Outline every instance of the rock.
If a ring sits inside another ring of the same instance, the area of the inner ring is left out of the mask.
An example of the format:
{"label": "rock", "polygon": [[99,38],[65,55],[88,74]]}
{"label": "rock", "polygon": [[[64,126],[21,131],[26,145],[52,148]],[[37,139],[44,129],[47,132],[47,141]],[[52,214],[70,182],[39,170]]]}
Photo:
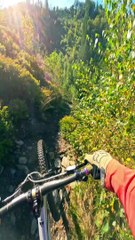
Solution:
{"label": "rock", "polygon": [[17,140],[15,141],[17,145],[21,146],[25,143],[21,140]]}
{"label": "rock", "polygon": [[27,166],[23,165],[19,165],[18,163],[17,168],[22,171],[24,171],[22,172],[26,175],[30,172]]}
{"label": "rock", "polygon": [[28,146],[27,148],[29,152],[30,151],[32,150],[32,146]]}
{"label": "rock", "polygon": [[76,161],[70,160],[69,165],[72,166],[76,165],[75,162]]}
{"label": "rock", "polygon": [[61,162],[60,158],[56,158],[55,162],[54,163],[55,167],[57,168],[61,168]]}
{"label": "rock", "polygon": [[19,157],[19,161],[18,159],[19,164],[25,165],[26,163],[27,165],[27,158],[23,156]]}
{"label": "rock", "polygon": [[12,168],[11,167],[10,172],[13,177],[16,172],[16,170]]}
{"label": "rock", "polygon": [[67,156],[68,157],[64,156],[62,160],[62,166],[65,168],[67,168],[69,165],[70,158]]}

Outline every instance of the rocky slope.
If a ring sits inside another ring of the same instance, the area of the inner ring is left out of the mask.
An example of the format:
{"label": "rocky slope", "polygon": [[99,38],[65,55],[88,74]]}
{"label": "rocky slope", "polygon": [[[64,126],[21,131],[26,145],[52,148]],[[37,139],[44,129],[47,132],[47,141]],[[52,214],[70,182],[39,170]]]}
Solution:
{"label": "rocky slope", "polygon": [[[46,121],[40,120],[40,121],[34,118],[29,126],[29,129],[25,129],[26,134],[21,133],[15,141],[14,162],[16,163],[6,168],[0,167],[0,191],[2,199],[8,196],[13,193],[17,186],[26,176],[30,171],[38,170],[37,151],[37,141],[42,138],[46,142],[49,160],[57,165],[61,163],[64,170],[66,166],[73,164],[76,159],[75,155],[70,145],[63,140],[59,133],[59,119],[63,116],[57,109],[52,112],[49,116]],[[25,204],[27,205],[16,208],[10,213],[2,219],[0,227],[0,240],[19,240],[17,239],[24,240],[37,240],[37,226],[31,210],[29,205]],[[51,227],[51,231],[52,239],[58,240],[63,239],[70,239],[69,228],[69,221],[67,216],[67,212],[68,206],[70,201],[69,196],[71,188],[69,186],[60,192],[61,210],[61,218],[57,223],[53,221],[52,217],[50,216]]]}

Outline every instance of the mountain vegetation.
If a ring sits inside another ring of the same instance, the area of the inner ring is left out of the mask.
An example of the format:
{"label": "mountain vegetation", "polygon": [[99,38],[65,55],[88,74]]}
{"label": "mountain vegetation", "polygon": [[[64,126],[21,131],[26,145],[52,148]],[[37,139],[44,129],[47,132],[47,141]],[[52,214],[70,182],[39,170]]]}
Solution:
{"label": "mountain vegetation", "polygon": [[[50,9],[47,2],[45,6],[38,4],[33,4],[28,1],[9,8],[0,10],[0,164],[6,167],[15,164],[14,157],[14,143],[17,137],[21,133],[26,139],[33,117],[44,120],[45,122],[48,110],[53,111],[54,108],[65,101],[70,107],[70,114],[61,119],[60,124],[60,129],[63,136],[74,148],[79,160],[77,161],[82,161],[85,154],[100,149],[108,150],[116,159],[130,167],[135,167],[135,56],[135,6],[132,0],[104,0],[104,6],[96,4],[91,0],[87,0],[83,3],[76,0],[72,7],[63,9],[56,8]],[[99,182],[95,182],[90,178],[88,183],[77,185],[71,193],[71,203],[68,213],[71,223],[70,239],[93,239],[97,240],[104,239],[113,239],[131,240],[132,238],[126,222],[124,213],[122,208],[116,197],[111,193],[106,192],[101,186]]]}

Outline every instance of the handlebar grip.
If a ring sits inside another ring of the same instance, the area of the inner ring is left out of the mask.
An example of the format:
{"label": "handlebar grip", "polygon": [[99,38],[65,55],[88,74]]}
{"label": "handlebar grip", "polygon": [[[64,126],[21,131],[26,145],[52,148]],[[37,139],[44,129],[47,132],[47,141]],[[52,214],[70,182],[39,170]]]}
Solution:
{"label": "handlebar grip", "polygon": [[23,202],[27,199],[27,193],[24,193],[14,199],[10,202],[1,208],[0,209],[0,218],[3,214],[4,215],[7,213],[13,208]]}
{"label": "handlebar grip", "polygon": [[49,192],[54,190],[65,186],[75,181],[80,180],[78,181],[83,181],[84,177],[89,176],[87,175],[91,174],[91,166],[87,167],[89,168],[86,168],[82,171],[74,173],[72,176],[69,176],[63,179],[51,181],[52,182],[48,182],[41,186],[40,187],[40,191],[43,195],[49,193]]}

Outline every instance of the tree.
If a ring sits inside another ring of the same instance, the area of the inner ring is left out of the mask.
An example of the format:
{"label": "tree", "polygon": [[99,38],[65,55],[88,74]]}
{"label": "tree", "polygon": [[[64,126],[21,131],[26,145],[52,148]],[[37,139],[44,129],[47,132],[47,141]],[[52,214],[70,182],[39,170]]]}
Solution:
{"label": "tree", "polygon": [[[81,42],[80,55],[81,59],[87,62],[89,62],[91,58],[94,59],[96,60],[94,61],[99,61],[98,58],[98,52],[95,45],[95,41],[99,40],[98,41],[104,48],[105,42],[102,36],[102,32],[107,26],[106,21],[104,15],[104,11],[101,6],[96,6],[94,2],[90,0],[86,0],[85,5],[85,13],[83,21],[82,32],[82,38]],[[98,39],[97,37],[98,35]]]}

